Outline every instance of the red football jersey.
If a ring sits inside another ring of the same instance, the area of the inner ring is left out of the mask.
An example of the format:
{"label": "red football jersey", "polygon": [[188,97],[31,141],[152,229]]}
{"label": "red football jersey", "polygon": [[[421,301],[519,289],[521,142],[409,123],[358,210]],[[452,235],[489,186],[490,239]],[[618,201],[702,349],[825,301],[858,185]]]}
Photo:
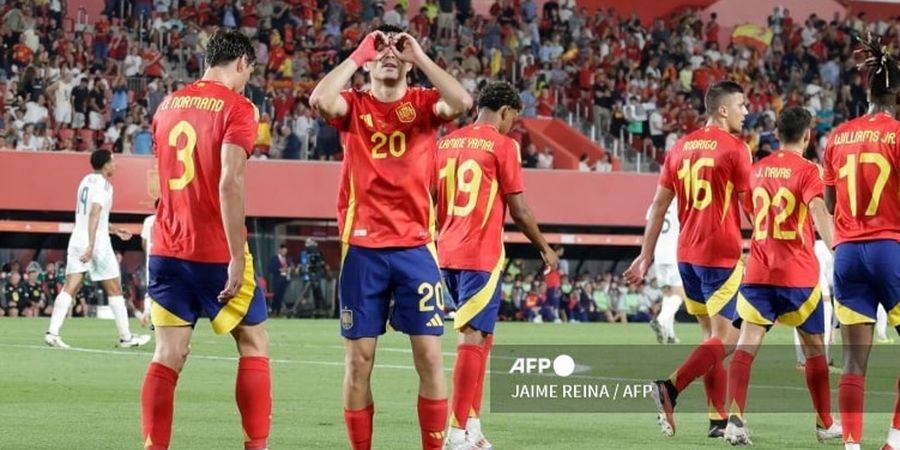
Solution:
{"label": "red football jersey", "polygon": [[809,215],[809,204],[814,198],[823,196],[824,187],[818,166],[794,152],[781,150],[776,152],[753,165],[750,184],[752,195],[753,227],[749,257],[744,282],[785,287],[800,287],[811,288],[817,285],[819,278],[819,264],[814,252],[815,234],[812,219]]}
{"label": "red football jersey", "polygon": [[444,121],[435,113],[435,106],[441,96],[436,89],[409,88],[405,96],[394,102],[386,103],[378,100],[368,91],[348,90],[341,93],[348,105],[347,114],[330,122],[340,131],[344,151],[338,205],[338,222],[342,242],[367,248],[412,247],[427,244],[433,240],[434,215],[430,192],[434,182],[434,166],[438,126]]}
{"label": "red football jersey", "polygon": [[863,116],[845,123],[836,128],[829,137],[824,155],[824,183],[836,189],[836,204],[834,216],[835,228],[835,245],[845,242],[891,239],[900,241],[900,168],[900,123],[885,112]]}
{"label": "red football jersey", "polygon": [[152,130],[160,185],[160,201],[154,229],[152,255],[168,256],[190,261],[224,263],[230,262],[230,255],[221,216],[219,189],[221,170],[221,150],[223,143],[241,146],[250,155],[257,137],[258,110],[248,99],[217,82],[200,80],[167,96],[159,106],[153,120]]}
{"label": "red football jersey", "polygon": [[473,124],[451,133],[438,143],[438,220],[441,226],[438,242],[439,261],[442,268],[473,270],[491,272],[503,262],[503,227],[506,215],[506,195],[521,193],[524,189],[521,173],[521,157],[518,143],[489,125]]}
{"label": "red football jersey", "polygon": [[742,240],[740,230],[740,214],[737,194],[748,191],[751,162],[749,149],[739,138],[716,126],[708,126],[687,134],[677,141],[668,154],[660,176],[659,185],[675,191],[679,207],[679,221],[681,225],[678,247],[678,261],[702,266],[726,268],[734,267],[742,253]]}

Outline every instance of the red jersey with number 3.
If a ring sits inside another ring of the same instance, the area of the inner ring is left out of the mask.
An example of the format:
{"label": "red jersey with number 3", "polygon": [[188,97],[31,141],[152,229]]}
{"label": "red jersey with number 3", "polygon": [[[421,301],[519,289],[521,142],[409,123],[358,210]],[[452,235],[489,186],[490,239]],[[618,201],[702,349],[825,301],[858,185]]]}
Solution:
{"label": "red jersey with number 3", "polygon": [[439,261],[442,268],[472,270],[491,272],[503,263],[503,229],[507,208],[505,196],[525,191],[521,173],[521,157],[518,143],[489,125],[473,124],[451,133],[438,143],[438,220],[441,226],[438,242]]}
{"label": "red jersey with number 3", "polygon": [[846,242],[889,239],[900,241],[900,123],[885,112],[863,116],[840,125],[829,136],[824,157],[824,183],[836,189],[836,204],[834,213],[835,231],[835,245]]}
{"label": "red jersey with number 3", "polygon": [[196,262],[229,263],[230,256],[221,214],[219,191],[222,145],[231,144],[241,147],[249,157],[256,139],[259,115],[257,109],[247,98],[217,82],[200,80],[167,96],[159,106],[153,120],[152,131],[158,165],[160,200],[153,235],[152,255],[167,256]]}
{"label": "red jersey with number 3", "polygon": [[414,247],[433,242],[434,213],[430,194],[434,181],[434,166],[438,126],[444,122],[434,111],[440,96],[438,90],[413,87],[399,100],[387,103],[379,101],[368,91],[348,90],[341,93],[348,106],[346,114],[330,121],[340,132],[344,153],[338,201],[338,222],[342,242],[356,246],[371,248],[402,247]]}
{"label": "red jersey with number 3", "polygon": [[675,192],[679,207],[679,221],[681,225],[678,247],[678,262],[710,267],[733,268],[742,254],[742,240],[740,230],[740,207],[737,194],[748,191],[751,163],[749,150],[744,142],[719,127],[707,126],[684,136],[676,142],[668,154],[660,176],[659,185]]}
{"label": "red jersey with number 3", "polygon": [[813,288],[818,284],[820,274],[818,261],[814,253],[815,234],[812,218],[809,214],[809,204],[813,199],[822,197],[824,188],[819,167],[795,152],[782,150],[776,152],[753,165],[750,185],[752,194],[747,200],[752,201],[753,232],[744,283],[789,287]]}

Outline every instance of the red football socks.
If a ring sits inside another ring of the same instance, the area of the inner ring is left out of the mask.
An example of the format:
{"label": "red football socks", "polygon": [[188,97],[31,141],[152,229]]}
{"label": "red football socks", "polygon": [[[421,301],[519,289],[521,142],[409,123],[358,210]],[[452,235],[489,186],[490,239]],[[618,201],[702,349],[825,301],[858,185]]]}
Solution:
{"label": "red football socks", "polygon": [[721,340],[715,337],[711,337],[696,347],[688,357],[670,378],[678,393],[680,393],[697,378],[705,374],[710,371],[716,363],[721,362],[725,357],[725,351],[724,346]]}
{"label": "red football socks", "polygon": [[817,425],[822,428],[828,429],[833,424],[833,418],[831,414],[830,382],[829,377],[829,371],[825,355],[821,355],[806,359],[805,372],[807,386],[811,396],[813,406],[817,414]]}
{"label": "red football socks", "polygon": [[367,407],[360,410],[344,410],[344,418],[352,450],[371,450],[374,409],[374,404],[371,404]]}
{"label": "red football socks", "polygon": [[443,447],[448,413],[448,403],[446,398],[442,399],[429,399],[419,396],[417,408],[422,440],[422,446],[423,450],[442,450]]}
{"label": "red football socks", "polygon": [[238,408],[241,414],[245,439],[244,446],[245,450],[261,450],[267,448],[267,440],[270,431],[272,407],[271,388],[271,379],[269,358],[257,356],[246,356],[239,359],[235,391]]}
{"label": "red football socks", "polygon": [[489,356],[493,343],[493,334],[489,334],[485,338],[483,349],[481,369],[478,371],[479,375],[478,382],[475,389],[470,417],[480,417],[481,413],[481,407],[483,396],[483,391],[484,383],[488,367]]}
{"label": "red football socks", "polygon": [[897,395],[892,421],[892,428],[896,429],[900,429],[900,378],[898,378],[897,383]]}
{"label": "red football socks", "polygon": [[179,374],[173,369],[157,362],[151,362],[146,373],[141,393],[142,423],[142,436],[144,440],[144,448],[152,450],[164,450],[168,448],[170,440],[172,427],[174,404],[174,394]]}
{"label": "red football socks", "polygon": [[484,371],[484,347],[478,345],[460,344],[457,348],[457,357],[453,373],[453,399],[452,403],[453,419],[451,425],[457,428],[465,429],[468,416],[473,404],[476,387],[482,377],[480,373]]}
{"label": "red football socks", "polygon": [[865,383],[865,379],[863,375],[851,374],[845,374],[840,377],[839,392],[839,406],[843,432],[843,439],[845,443],[861,443],[862,439],[863,423],[863,414]]}
{"label": "red football socks", "polygon": [[709,416],[711,420],[724,420],[728,418],[725,405],[728,386],[728,373],[724,366],[723,362],[720,360],[703,376],[704,386],[706,394]]}
{"label": "red football socks", "polygon": [[737,415],[742,418],[745,410],[748,389],[754,355],[744,350],[737,350],[732,357],[728,372],[728,403],[731,413]]}

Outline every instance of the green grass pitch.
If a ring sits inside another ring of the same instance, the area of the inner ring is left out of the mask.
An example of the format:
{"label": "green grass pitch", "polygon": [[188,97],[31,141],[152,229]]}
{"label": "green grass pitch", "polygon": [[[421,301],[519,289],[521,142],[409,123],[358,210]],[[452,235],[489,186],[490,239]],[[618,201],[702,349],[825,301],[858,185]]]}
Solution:
{"label": "green grass pitch", "polygon": [[[153,347],[133,350],[114,349],[115,329],[112,321],[69,319],[62,333],[72,351],[46,348],[41,340],[48,320],[0,319],[0,449],[141,449],[138,391]],[[269,322],[273,363],[274,412],[270,449],[348,449],[342,417],[341,392],[343,349],[336,321],[274,320]],[[483,418],[485,433],[498,449],[588,449],[657,448],[676,449],[723,448],[728,444],[706,438],[706,414],[678,413],[678,436],[666,439],[658,430],[651,400],[645,413],[596,414],[586,413],[499,414],[487,412]],[[207,323],[199,324],[193,338],[192,353],[178,384],[172,449],[241,449],[242,435],[234,399],[235,351],[231,337],[214,335]],[[419,443],[415,404],[417,382],[406,336],[391,332],[380,340],[373,381],[376,406],[374,449],[416,449]],[[497,330],[496,344],[656,344],[647,325],[500,323]],[[748,421],[756,449],[812,449],[824,447],[814,440],[812,413],[768,413],[748,411]],[[868,447],[882,444],[889,424],[889,414],[884,410],[866,415],[865,438]],[[449,385],[456,337],[450,331],[444,336],[445,364]],[[684,344],[699,341],[699,328],[693,324],[679,324],[677,330]],[[754,372],[753,382],[803,387],[802,377],[774,381]],[[791,337],[787,328],[775,328],[766,343],[789,344]],[[684,396],[702,396],[702,382],[687,390]],[[832,375],[832,390],[836,392],[837,376]],[[876,392],[871,395],[887,396],[893,392]],[[751,386],[751,408],[764,406],[754,404]]]}

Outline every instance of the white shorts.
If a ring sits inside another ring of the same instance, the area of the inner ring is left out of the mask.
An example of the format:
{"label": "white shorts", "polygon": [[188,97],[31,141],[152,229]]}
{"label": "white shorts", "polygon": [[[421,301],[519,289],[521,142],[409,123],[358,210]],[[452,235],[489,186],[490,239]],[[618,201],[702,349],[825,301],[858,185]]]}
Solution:
{"label": "white shorts", "polygon": [[57,106],[54,111],[55,121],[59,124],[63,124],[68,125],[72,123],[73,119],[73,111],[71,106]]}
{"label": "white shorts", "polygon": [[84,113],[77,113],[77,112],[73,114],[72,127],[76,129],[79,129],[84,128],[86,118]]}
{"label": "white shorts", "polygon": [[437,21],[439,29],[453,29],[456,21],[456,17],[455,13],[448,13],[440,12],[438,16],[438,20]]}
{"label": "white shorts", "polygon": [[661,286],[683,287],[683,284],[677,264],[655,264],[654,266],[658,285]]}
{"label": "white shorts", "polygon": [[70,246],[67,251],[66,275],[89,272],[91,281],[96,282],[119,278],[120,274],[119,265],[114,252],[111,246],[95,247],[91,260],[87,263],[82,263],[80,259],[85,252],[84,248],[72,247]]}
{"label": "white shorts", "polygon": [[88,127],[93,130],[100,131],[104,129],[104,119],[103,115],[93,111],[89,112],[89,120]]}

